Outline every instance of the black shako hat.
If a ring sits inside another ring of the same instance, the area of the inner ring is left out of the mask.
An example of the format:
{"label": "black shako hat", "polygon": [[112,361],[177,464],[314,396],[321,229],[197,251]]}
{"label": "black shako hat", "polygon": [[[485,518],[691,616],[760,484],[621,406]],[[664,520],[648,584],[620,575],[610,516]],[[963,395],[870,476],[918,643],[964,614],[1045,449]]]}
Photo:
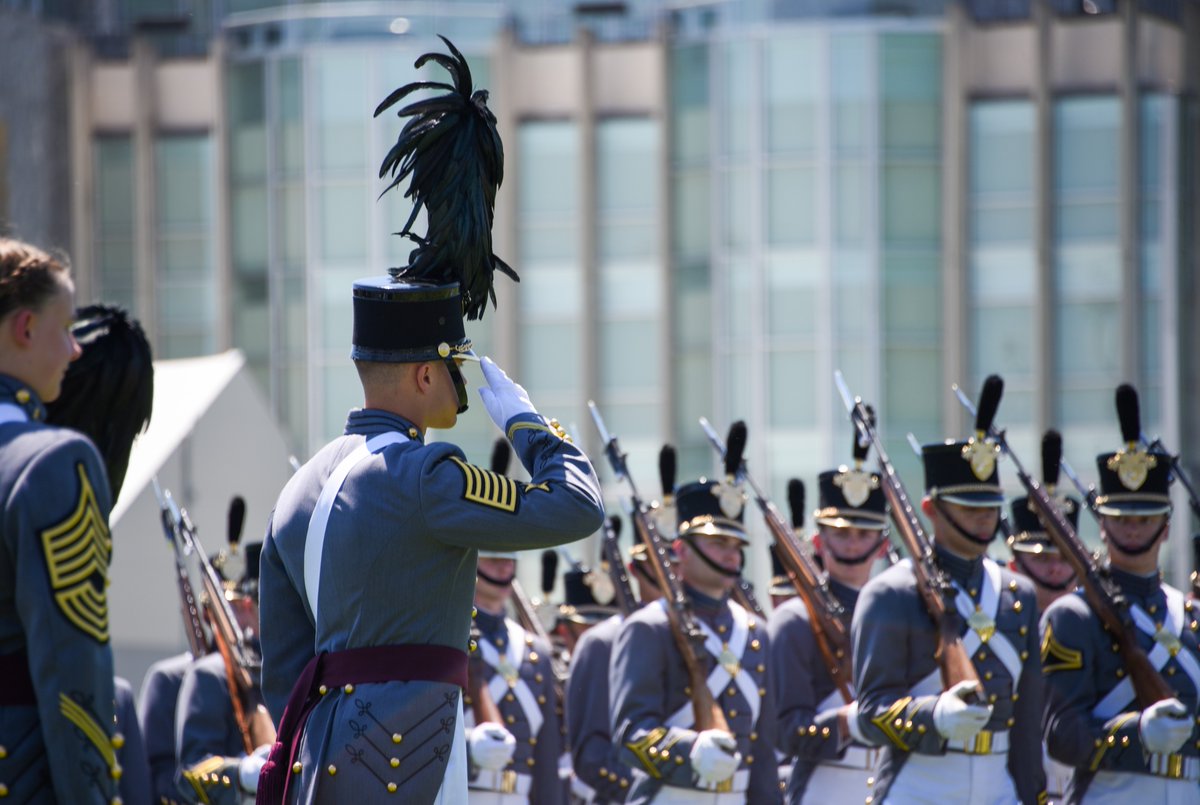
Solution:
{"label": "black shako hat", "polygon": [[717,535],[733,537],[749,545],[743,523],[745,497],[740,487],[723,482],[701,479],[678,487],[675,492],[675,503],[679,537],[684,538],[700,535]]}
{"label": "black shako hat", "polygon": [[853,468],[844,465],[821,473],[818,477],[818,508],[814,515],[817,524],[835,527],[854,527],[875,530],[882,530],[887,527],[888,509],[879,473],[864,470],[863,467],[870,445],[861,443],[855,428],[852,447],[854,462]]}
{"label": "black shako hat", "polygon": [[1168,513],[1171,509],[1169,492],[1171,457],[1165,452],[1143,449],[1138,445],[1141,439],[1140,408],[1136,390],[1128,384],[1124,384],[1116,390],[1116,406],[1125,447],[1115,452],[1102,454],[1097,457],[1099,481],[1099,495],[1094,499],[1098,512],[1103,515],[1116,516],[1151,515]]}
{"label": "black shako hat", "polygon": [[943,443],[922,446],[926,493],[932,500],[942,500],[962,506],[982,508],[998,508],[1004,505],[1003,491],[999,481],[997,464],[1001,447],[988,437],[1003,391],[1003,381],[995,374],[985,380],[978,403],[974,427],[974,435],[965,441],[947,440]]}
{"label": "black shako hat", "polygon": [[[1047,534],[1045,525],[1035,506],[1031,505],[1029,496],[1015,498],[1011,503],[1013,532],[1007,541],[1011,551],[1027,553],[1059,553],[1058,547],[1052,542]],[[1045,490],[1073,530],[1077,530],[1081,502],[1078,498],[1057,492],[1062,452],[1062,437],[1056,430],[1049,430],[1044,434],[1042,442],[1042,475]]]}

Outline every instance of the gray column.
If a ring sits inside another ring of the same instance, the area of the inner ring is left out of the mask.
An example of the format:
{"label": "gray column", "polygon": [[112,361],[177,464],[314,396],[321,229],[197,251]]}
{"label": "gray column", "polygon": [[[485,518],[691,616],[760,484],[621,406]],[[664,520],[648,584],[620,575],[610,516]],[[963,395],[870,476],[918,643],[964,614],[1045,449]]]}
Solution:
{"label": "gray column", "polygon": [[70,190],[71,218],[71,249],[72,273],[76,287],[76,298],[80,304],[96,299],[100,284],[94,259],[95,216],[94,163],[92,150],[91,79],[92,59],[90,49],[85,41],[77,38],[70,46],[67,56],[70,96],[69,106]]}
{"label": "gray column", "polygon": [[[967,300],[966,265],[968,165],[967,161],[966,56],[964,52],[971,25],[964,7],[957,2],[946,6],[946,30],[943,58],[943,99],[942,254],[943,282],[942,307],[942,378],[937,379],[936,388],[944,389],[947,378],[966,378],[968,367],[967,323],[965,313]],[[941,405],[942,430],[946,433],[964,433],[969,424],[961,406],[944,404],[944,395],[939,392],[932,397]]]}
{"label": "gray column", "polygon": [[215,266],[218,304],[216,322],[216,349],[223,351],[234,346],[233,325],[233,311],[236,304],[232,261],[231,226],[231,185],[229,171],[229,145],[226,88],[224,77],[223,41],[219,36],[212,40],[209,56],[215,75],[215,104],[212,129],[215,215],[212,235]]}
{"label": "gray column", "polygon": [[132,141],[134,180],[135,216],[134,223],[134,292],[135,316],[139,319],[157,355],[160,351],[155,282],[157,271],[156,236],[157,232],[156,207],[155,136],[156,127],[155,80],[156,56],[150,41],[136,36],[132,45],[131,61],[134,77],[134,121]]}
{"label": "gray column", "polygon": [[1036,64],[1032,91],[1035,114],[1035,136],[1034,174],[1035,188],[1034,211],[1035,221],[1036,297],[1034,315],[1034,374],[1035,378],[1034,421],[1035,432],[1039,434],[1056,421],[1055,415],[1058,387],[1055,381],[1057,370],[1057,336],[1053,324],[1057,301],[1055,274],[1055,233],[1054,140],[1053,90],[1049,82],[1053,65],[1052,39],[1054,15],[1046,0],[1038,0],[1032,6],[1035,31],[1035,52]]}
{"label": "gray column", "polygon": [[575,94],[577,102],[575,113],[579,141],[579,256],[582,279],[582,295],[579,328],[581,332],[582,394],[584,400],[597,399],[600,391],[600,347],[598,307],[601,293],[598,269],[597,203],[595,113],[594,40],[590,30],[580,28],[576,30],[577,56],[580,63],[580,84]]}
{"label": "gray column", "polygon": [[1121,17],[1120,69],[1118,76],[1118,93],[1120,105],[1120,134],[1118,147],[1120,203],[1118,227],[1121,273],[1120,329],[1122,336],[1120,344],[1119,370],[1122,377],[1136,384],[1141,379],[1143,343],[1139,209],[1140,205],[1140,175],[1139,166],[1141,127],[1137,64],[1138,15],[1135,2],[1126,0],[1119,4]]}

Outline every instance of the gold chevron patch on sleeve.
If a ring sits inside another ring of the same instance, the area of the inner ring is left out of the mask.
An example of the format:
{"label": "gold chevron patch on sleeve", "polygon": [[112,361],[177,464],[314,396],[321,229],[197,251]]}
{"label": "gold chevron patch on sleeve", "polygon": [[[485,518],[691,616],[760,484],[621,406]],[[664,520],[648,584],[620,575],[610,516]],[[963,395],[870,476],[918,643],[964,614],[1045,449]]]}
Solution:
{"label": "gold chevron patch on sleeve", "polygon": [[904,697],[896,702],[884,712],[871,720],[885,735],[891,741],[904,751],[911,751],[908,745],[900,736],[900,730],[904,722],[905,709],[912,700],[912,697]]}
{"label": "gold chevron patch on sleeve", "polygon": [[1042,671],[1044,675],[1054,672],[1076,670],[1082,668],[1082,653],[1078,650],[1070,649],[1064,646],[1055,639],[1051,625],[1047,623],[1041,646]]}
{"label": "gold chevron patch on sleeve", "polygon": [[115,771],[117,767],[117,761],[115,751],[112,744],[112,740],[95,719],[86,709],[65,693],[60,693],[60,711],[65,718],[78,728],[83,735],[95,748],[111,771]]}
{"label": "gold chevron patch on sleeve", "polygon": [[656,759],[650,754],[651,748],[656,756],[658,752],[657,744],[667,735],[668,729],[659,727],[649,731],[639,740],[626,743],[626,747],[636,756],[650,776],[655,779],[662,779],[662,774],[655,763]]}
{"label": "gold chevron patch on sleeve", "polygon": [[219,756],[211,756],[181,771],[183,778],[191,785],[199,803],[203,805],[210,805],[211,801],[206,789],[221,782],[220,770],[226,764],[226,758]]}
{"label": "gold chevron patch on sleeve", "polygon": [[[83,463],[79,463],[76,468],[80,481],[79,498],[74,510],[61,522],[42,531],[41,538],[56,602],[65,617],[75,626],[101,643],[109,640],[107,599],[104,585],[112,547],[109,531]],[[100,587],[96,586],[97,574]]]}
{"label": "gold chevron patch on sleeve", "polygon": [[504,476],[476,466],[452,456],[451,460],[460,468],[464,477],[464,499],[476,503],[509,512],[515,512],[518,499],[518,488],[516,482]]}

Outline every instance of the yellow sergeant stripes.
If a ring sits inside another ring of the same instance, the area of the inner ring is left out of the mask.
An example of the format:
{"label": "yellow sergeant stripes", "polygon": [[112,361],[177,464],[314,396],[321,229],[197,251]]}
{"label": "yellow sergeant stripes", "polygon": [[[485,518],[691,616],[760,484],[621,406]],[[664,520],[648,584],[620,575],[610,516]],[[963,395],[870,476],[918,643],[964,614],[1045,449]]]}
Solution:
{"label": "yellow sergeant stripes", "polygon": [[1080,651],[1066,648],[1055,639],[1051,625],[1047,623],[1041,646],[1042,671],[1044,675],[1060,671],[1076,670],[1082,668],[1082,655]]}
{"label": "yellow sergeant stripes", "polygon": [[895,744],[904,751],[911,751],[908,745],[900,736],[899,731],[895,725],[896,720],[901,719],[908,704],[912,701],[912,697],[904,697],[896,702],[887,710],[872,720],[875,725]]}
{"label": "yellow sergeant stripes", "polygon": [[[74,510],[65,520],[42,531],[41,537],[55,599],[64,616],[79,629],[103,644],[109,640],[107,602],[103,581],[109,562],[112,547],[109,532],[83,464],[79,463],[76,470],[80,479],[79,499]],[[98,589],[93,580],[98,574],[101,585]]]}
{"label": "yellow sergeant stripes", "polygon": [[116,756],[111,740],[98,723],[84,708],[64,693],[60,693],[60,711],[66,719],[76,726],[94,746],[103,759],[111,772],[117,768]]}
{"label": "yellow sergeant stripes", "polygon": [[465,500],[509,512],[515,512],[518,499],[518,488],[516,482],[509,478],[475,466],[455,457],[450,458],[464,474],[464,492],[463,496]]}

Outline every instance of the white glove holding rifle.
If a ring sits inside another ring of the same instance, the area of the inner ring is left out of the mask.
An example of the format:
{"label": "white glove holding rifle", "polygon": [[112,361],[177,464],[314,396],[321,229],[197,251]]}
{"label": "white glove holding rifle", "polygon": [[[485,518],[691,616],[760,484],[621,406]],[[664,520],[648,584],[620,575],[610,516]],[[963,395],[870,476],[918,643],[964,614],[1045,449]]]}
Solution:
{"label": "white glove holding rifle", "polygon": [[968,704],[966,699],[977,692],[978,688],[976,683],[964,680],[954,685],[951,689],[940,694],[934,706],[933,718],[936,729],[944,739],[964,742],[972,740],[986,725],[992,715],[992,706],[987,704]]}
{"label": "white glove holding rifle", "polygon": [[516,741],[513,735],[501,725],[493,722],[484,722],[472,728],[468,734],[468,745],[471,762],[482,770],[494,771],[504,769],[515,752]]}
{"label": "white glove holding rifle", "polygon": [[741,763],[741,756],[737,749],[737,742],[733,735],[721,730],[711,729],[699,732],[690,752],[689,757],[693,769],[697,774],[701,783],[706,785],[723,782],[734,775]]}
{"label": "white glove holding rifle", "polygon": [[1147,752],[1159,754],[1172,754],[1178,751],[1191,736],[1193,728],[1193,723],[1184,705],[1177,698],[1167,698],[1159,701],[1143,710],[1139,719],[1139,733],[1143,747]]}

